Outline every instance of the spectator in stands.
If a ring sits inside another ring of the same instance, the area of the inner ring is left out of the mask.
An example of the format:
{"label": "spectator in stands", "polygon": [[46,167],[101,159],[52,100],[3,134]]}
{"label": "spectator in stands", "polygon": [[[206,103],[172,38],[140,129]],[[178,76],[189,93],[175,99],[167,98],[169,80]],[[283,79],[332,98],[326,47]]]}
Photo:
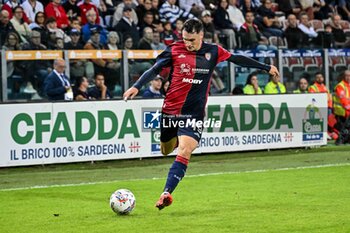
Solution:
{"label": "spectator in stands", "polygon": [[205,32],[203,37],[203,41],[210,44],[213,43],[213,37],[211,33],[209,32]]}
{"label": "spectator in stands", "polygon": [[[65,43],[69,42],[70,41],[70,37],[68,35],[67,36],[63,30],[57,27],[57,22],[55,18],[53,17],[49,17],[45,22],[48,33],[48,34],[52,36],[51,39],[51,40],[55,40],[55,38],[63,38]],[[50,39],[51,38],[48,38],[48,42]],[[56,36],[53,36],[54,35]]]}
{"label": "spectator in stands", "polygon": [[35,18],[37,13],[40,12],[44,12],[44,8],[41,2],[36,0],[27,0],[23,2],[21,6],[23,7],[24,12],[28,18],[29,19],[29,23],[31,23],[35,22]]}
{"label": "spectator in stands", "polygon": [[99,3],[99,5],[96,5],[98,9],[101,13],[102,16],[109,15],[113,14],[114,13],[114,9],[111,2],[110,1],[108,5],[105,0],[100,0]]}
{"label": "spectator in stands", "polygon": [[[250,0],[252,7],[256,8],[257,10],[259,6],[260,7],[262,4],[260,0]],[[240,6],[244,5],[244,2],[248,0],[240,0],[239,6],[240,4]]]}
{"label": "spectator in stands", "polygon": [[205,10],[204,12],[203,10],[201,17],[202,15],[201,20],[203,24],[204,30],[204,36],[207,33],[211,33],[212,38],[212,42],[217,44],[219,43],[219,39],[215,29],[215,27],[212,21],[213,21],[213,18],[211,16],[211,12],[209,10]]}
{"label": "spectator in stands", "polygon": [[145,27],[143,31],[143,36],[140,40],[138,44],[138,49],[145,50],[152,50],[152,48],[151,44],[153,40],[153,32],[152,28],[148,27]]}
{"label": "spectator in stands", "polygon": [[302,32],[308,36],[308,40],[310,45],[314,44],[315,40],[316,37],[317,39],[318,34],[314,29],[310,22],[309,23],[309,18],[307,14],[305,13],[301,13],[300,16],[300,22],[298,26],[298,27]]}
{"label": "spectator in stands", "polygon": [[[6,36],[5,42],[3,46],[2,47],[3,50],[19,50],[20,48],[20,41],[17,33],[13,31],[14,32],[9,32]],[[9,72],[9,69],[8,70]]]}
{"label": "spectator in stands", "polygon": [[139,21],[138,23],[139,20],[137,16],[136,11],[133,9],[132,0],[123,0],[117,7],[114,13],[113,18],[113,22],[112,26],[115,27],[119,22],[122,18],[126,17],[124,13],[125,13],[125,9],[129,9],[127,10],[130,11],[130,15],[127,16],[129,22],[130,21],[134,23],[132,24],[138,25]]}
{"label": "spectator in stands", "polygon": [[169,22],[164,22],[163,25],[164,30],[161,34],[161,38],[163,39],[163,43],[168,46],[169,45],[178,40],[172,29],[171,23]]}
{"label": "spectator in stands", "polygon": [[4,1],[0,2],[4,4],[2,5],[7,5],[12,9],[17,6],[19,6],[25,1],[19,0],[9,0],[8,1]]}
{"label": "spectator in stands", "polygon": [[54,62],[54,70],[47,76],[45,80],[44,87],[45,92],[48,97],[49,100],[73,100],[73,94],[70,82],[69,83],[69,78],[65,75],[64,70],[65,72],[65,61],[62,59],[56,59]]}
{"label": "spectator in stands", "polygon": [[70,24],[68,32],[69,31],[72,29],[76,29],[80,32],[81,31],[81,27],[79,19],[76,17],[72,17],[74,18],[70,19]]}
{"label": "spectator in stands", "polygon": [[237,0],[229,0],[229,5],[227,9],[228,15],[229,13],[229,18],[234,26],[237,31],[245,21],[245,19],[242,12],[237,6]]}
{"label": "spectator in stands", "polygon": [[[3,6],[2,4],[2,10],[6,10],[9,14],[9,19],[12,19],[13,17],[14,8],[21,5],[24,2],[21,0],[10,0],[6,1],[2,1],[5,2]],[[23,20],[28,24],[30,23],[29,19],[25,13],[24,11],[23,14]]]}
{"label": "spectator in stands", "polygon": [[32,30],[30,29],[28,24],[23,20],[23,9],[21,6],[17,6],[13,8],[13,17],[10,21],[12,24],[14,28],[19,34],[20,38],[23,43],[27,42],[29,37]]}
{"label": "spectator in stands", "polygon": [[92,28],[96,28],[99,30],[100,34],[100,44],[101,42],[104,46],[107,42],[107,32],[101,25],[97,24],[96,23],[97,16],[96,12],[92,9],[86,12],[87,23],[82,27],[82,34],[83,38],[82,38],[85,43],[90,39],[90,29]]}
{"label": "spectator in stands", "polygon": [[[143,50],[152,50],[152,48],[151,44],[153,40],[153,32],[151,28],[150,27],[146,27],[143,32],[143,36],[140,40],[138,44],[138,49]],[[137,70],[139,74],[143,74],[142,73],[150,68],[151,68],[152,64],[150,63],[154,62],[152,60],[140,59],[135,62],[136,71]]]}
{"label": "spectator in stands", "polygon": [[250,0],[244,0],[242,1],[241,2],[241,10],[244,16],[248,12],[253,12],[254,15],[257,11],[258,7],[253,5],[253,2]]}
{"label": "spectator in stands", "polygon": [[[85,71],[87,66],[91,66],[92,64],[87,65],[87,60],[83,59],[70,59],[70,79],[73,81],[80,77],[84,76],[85,75]],[[76,29],[72,28],[69,34],[71,41],[66,43],[65,42],[64,49],[71,50],[81,50],[83,49],[83,45],[80,41],[80,32]],[[91,76],[94,74],[90,75]]]}
{"label": "spectator in stands", "polygon": [[[24,92],[27,93],[33,93],[32,88],[34,83],[34,87],[42,97],[42,85],[46,77],[52,70],[51,66],[51,62],[47,60],[37,60],[31,61],[27,61],[23,61],[21,66],[23,67],[24,71],[24,81],[27,82],[27,86]],[[41,36],[40,32],[33,30],[30,37],[30,42],[26,43],[22,46],[22,50],[47,50],[47,47],[41,43]]]}
{"label": "spectator in stands", "polygon": [[134,42],[139,41],[139,32],[137,28],[137,24],[133,21],[132,14],[132,8],[131,8],[127,5],[126,5],[123,10],[123,16],[116,26],[115,25],[114,30],[120,33],[124,36],[126,35],[130,35],[133,39]]}
{"label": "spectator in stands", "polygon": [[328,18],[328,17],[331,12],[328,6],[327,5],[325,0],[315,0],[313,6],[313,13],[314,17],[313,19],[323,20]]}
{"label": "spectator in stands", "polygon": [[150,82],[150,85],[143,93],[142,97],[145,98],[159,98],[163,97],[162,92],[161,94],[162,82],[164,79],[162,76],[158,75]]}
{"label": "spectator in stands", "polygon": [[158,29],[157,28],[156,25],[153,24],[154,20],[154,16],[152,12],[150,11],[148,11],[143,14],[143,18],[140,18],[139,23],[139,31],[141,32],[145,29],[143,28],[149,27],[153,29],[154,30]]}
{"label": "spectator in stands", "polygon": [[182,18],[186,19],[190,18],[194,18],[194,15],[190,13],[183,10],[175,4],[176,2],[176,0],[166,0],[161,6],[159,10],[160,18],[160,19],[162,22],[166,22],[166,21],[170,22],[172,26],[175,26],[175,23],[178,18]]}
{"label": "spectator in stands", "polygon": [[189,13],[193,14],[195,17],[199,18],[201,14],[205,9],[205,7],[201,0],[179,0],[179,7],[186,12]]}
{"label": "spectator in stands", "polygon": [[92,9],[95,11],[96,15],[96,24],[100,24],[100,22],[99,13],[97,8],[93,3],[92,5],[91,0],[83,0],[82,2],[78,3],[78,7],[80,8],[81,24],[84,25],[88,22],[87,21],[86,13]]}
{"label": "spectator in stands", "polygon": [[340,47],[349,48],[350,46],[350,39],[348,38],[347,37],[341,24],[341,17],[339,14],[335,14],[331,17],[331,21],[332,33],[333,33],[336,47]]}
{"label": "spectator in stands", "polygon": [[111,99],[112,97],[105,84],[105,79],[103,75],[104,74],[98,73],[95,76],[95,84],[88,92],[89,96],[93,99],[97,99],[101,100],[106,99]]}
{"label": "spectator in stands", "polygon": [[63,50],[64,48],[64,42],[63,38],[58,37],[57,39],[56,37],[55,50]]}
{"label": "spectator in stands", "polygon": [[124,40],[123,42],[123,46],[122,46],[124,50],[132,50],[134,48],[133,41],[132,37],[130,35],[126,35],[123,39]]}
{"label": "spectator in stands", "polygon": [[245,17],[246,21],[241,27],[239,32],[241,37],[242,48],[246,49],[271,50],[277,50],[277,47],[276,47],[272,45],[268,45],[268,42],[266,38],[262,36],[258,28],[254,23],[254,16],[253,12],[247,12]]}
{"label": "spectator in stands", "polygon": [[33,22],[28,26],[33,30],[34,28],[39,31],[43,31],[47,30],[45,28],[45,16],[44,12],[37,12],[35,16],[35,18]]}
{"label": "spectator in stands", "polygon": [[160,41],[160,33],[156,31],[154,31],[153,34],[153,40],[151,44],[152,49],[155,50],[165,50],[166,48],[165,44]]}
{"label": "spectator in stands", "polygon": [[244,94],[249,95],[263,94],[262,93],[262,91],[259,86],[258,83],[257,73],[255,72],[251,73],[250,73],[247,78],[246,84],[243,89]]}
{"label": "spectator in stands", "polygon": [[315,40],[315,44],[319,45],[320,48],[331,48],[335,47],[335,42],[334,37],[333,30],[331,26],[332,25],[326,24],[324,27],[324,31],[319,32],[317,37]]}
{"label": "spectator in stands", "polygon": [[53,17],[56,19],[57,25],[58,28],[63,29],[67,28],[69,24],[69,21],[66,13],[64,9],[61,5],[61,0],[52,0],[52,2],[48,4],[45,8],[45,14],[47,18]]}
{"label": "spectator in stands", "polygon": [[287,40],[289,50],[290,49],[298,49],[309,45],[309,39],[307,35],[298,27],[297,23],[297,19],[295,15],[294,14],[290,14],[288,17],[288,26],[286,29],[284,33]]}
{"label": "spectator in stands", "polygon": [[228,49],[232,49],[236,47],[237,43],[236,41],[235,28],[229,17],[229,14],[227,10],[228,8],[228,1],[226,0],[219,0],[219,4],[217,9],[214,13],[214,24],[217,30],[218,29],[223,34],[227,37],[227,43]]}
{"label": "spectator in stands", "polygon": [[81,13],[80,9],[77,5],[77,0],[67,0],[62,6],[64,9],[70,21],[74,18],[82,19],[80,17]]}
{"label": "spectator in stands", "polygon": [[[20,50],[20,41],[17,33],[13,32],[9,32],[6,37],[4,45],[2,46],[2,50],[12,50],[10,51]],[[8,60],[6,61],[7,69],[7,78],[14,76],[22,77],[23,73],[19,66],[18,67],[19,61],[14,61]],[[20,82],[14,82],[12,88],[11,86],[12,91],[18,93],[20,88]]]}
{"label": "spectator in stands", "polygon": [[301,5],[299,1],[300,0],[278,0],[275,2],[279,4],[278,5],[279,10],[285,13],[287,18],[290,14],[292,14],[298,16],[302,9]]}
{"label": "spectator in stands", "polygon": [[48,50],[55,50],[56,44],[56,39],[58,38],[55,32],[48,32],[48,36],[46,46]]}
{"label": "spectator in stands", "polygon": [[9,12],[5,10],[1,10],[0,15],[0,45],[2,46],[5,42],[6,41],[5,39],[8,33],[12,31],[16,31],[14,27],[10,21],[9,14]]}
{"label": "spectator in stands", "polygon": [[283,32],[281,29],[281,25],[276,14],[272,11],[271,6],[272,8],[272,4],[271,0],[263,0],[263,5],[259,7],[257,12],[261,17],[262,18],[259,17],[258,19],[261,24],[263,28],[262,32],[266,37],[275,36],[279,37],[283,37]]}
{"label": "spectator in stands", "polygon": [[161,91],[160,91],[163,96],[165,96],[167,92],[170,85],[170,81],[167,79],[165,80],[163,80],[162,85]]}
{"label": "spectator in stands", "polygon": [[48,31],[46,27],[45,26],[45,16],[44,12],[38,12],[35,17],[35,22],[32,23],[28,26],[33,30],[40,31],[41,37],[42,44],[47,44],[48,36]]}
{"label": "spectator in stands", "polygon": [[[113,59],[107,59],[98,58],[94,59],[90,59],[94,64],[94,69],[95,73],[103,73],[106,79],[106,84],[109,89],[113,89],[116,83],[120,82],[118,72],[120,68],[120,63],[112,60]],[[100,41],[100,33],[98,29],[96,28],[91,28],[91,36],[87,43],[85,44],[84,49],[89,50],[100,50],[104,48]]]}
{"label": "spectator in stands", "polygon": [[300,2],[303,13],[307,14],[309,20],[310,18],[310,20],[314,19],[314,11],[313,7],[316,1],[317,0],[299,0],[299,2]]}
{"label": "spectator in stands", "polygon": [[342,16],[343,19],[350,21],[350,1],[348,0],[340,0],[338,1],[338,5],[337,9],[338,13]]}
{"label": "spectator in stands", "polygon": [[240,87],[234,87],[232,91],[231,90],[231,95],[243,95],[244,93],[242,88]]}
{"label": "spectator in stands", "polygon": [[107,48],[110,50],[118,50],[118,44],[120,43],[120,39],[117,33],[118,32],[111,31],[108,35],[108,39]]}
{"label": "spectator in stands", "polygon": [[88,100],[91,99],[88,92],[89,83],[87,78],[83,76],[78,78],[77,77],[73,91],[74,96],[74,100],[80,101],[84,100]]}
{"label": "spectator in stands", "polygon": [[155,17],[154,18],[155,21],[160,22],[161,20],[159,12],[160,5],[159,4],[160,1],[158,0],[151,0],[152,2],[152,6],[151,10],[153,13]]}
{"label": "spectator in stands", "polygon": [[210,93],[222,93],[224,91],[225,87],[225,86],[222,80],[217,71],[218,70],[214,70],[213,74],[212,72],[211,81],[211,86]]}
{"label": "spectator in stands", "polygon": [[[140,76],[140,75],[152,66],[150,63],[150,62],[143,60],[137,60],[130,58],[128,60],[130,75],[132,82],[136,81]],[[123,49],[126,50],[131,50],[134,48],[133,41],[132,37],[130,35],[126,35],[128,36],[124,37]]]}
{"label": "spectator in stands", "polygon": [[308,93],[308,82],[306,78],[302,77],[301,77],[298,82],[298,89],[294,90],[293,93],[297,94]]}
{"label": "spectator in stands", "polygon": [[280,82],[280,77],[278,76],[274,76],[270,77],[270,80],[266,85],[264,89],[264,93],[267,94],[282,94],[286,93],[286,89],[284,85]]}
{"label": "spectator in stands", "polygon": [[176,20],[175,29],[173,31],[177,38],[177,40],[182,40],[182,31],[184,22],[183,19],[180,18]]}
{"label": "spectator in stands", "polygon": [[322,73],[321,72],[317,72],[315,75],[315,80],[313,85],[309,86],[308,91],[310,93],[327,93],[328,95],[328,108],[331,109],[332,109],[332,97],[329,91],[324,83],[324,77]]}
{"label": "spectator in stands", "polygon": [[337,145],[345,144],[350,142],[350,133],[349,135],[350,127],[350,120],[349,122],[350,114],[350,70],[346,70],[341,76],[341,80],[336,86],[334,90],[335,91],[334,96],[334,113],[336,116],[337,122],[336,127],[339,132],[339,136],[335,143]]}
{"label": "spectator in stands", "polygon": [[146,12],[150,12],[151,13],[153,17],[152,20],[153,20],[155,16],[152,10],[152,1],[150,0],[145,0],[139,4],[135,9],[136,14],[139,21],[138,25],[141,27],[142,25],[142,20],[140,19],[144,19]]}

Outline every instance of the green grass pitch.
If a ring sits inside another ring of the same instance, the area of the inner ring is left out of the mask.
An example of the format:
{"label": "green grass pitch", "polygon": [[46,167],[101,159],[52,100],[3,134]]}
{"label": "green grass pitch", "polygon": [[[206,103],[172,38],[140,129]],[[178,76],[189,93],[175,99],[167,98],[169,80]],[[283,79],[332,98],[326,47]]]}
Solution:
{"label": "green grass pitch", "polygon": [[[283,150],[198,156],[194,156],[189,166],[188,173],[173,195],[174,199],[173,205],[159,212],[154,206],[164,185],[168,168],[174,158],[100,162],[92,164],[87,163],[0,169],[0,233],[15,232],[122,232],[221,232],[256,233],[313,232],[345,233],[350,232],[350,147],[328,147],[311,150]],[[120,216],[113,213],[109,206],[109,195],[118,188],[128,188],[135,194],[137,202],[135,210],[129,216]],[[24,189],[38,185],[46,187]],[[95,182],[90,184],[81,183]]]}

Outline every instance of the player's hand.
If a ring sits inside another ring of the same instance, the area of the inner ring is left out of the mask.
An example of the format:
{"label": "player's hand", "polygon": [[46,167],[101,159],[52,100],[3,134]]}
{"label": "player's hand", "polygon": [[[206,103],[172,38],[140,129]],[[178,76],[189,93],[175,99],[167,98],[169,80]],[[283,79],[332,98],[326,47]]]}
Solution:
{"label": "player's hand", "polygon": [[139,90],[137,88],[133,87],[129,88],[123,95],[123,97],[125,101],[129,98],[132,99],[138,94]]}
{"label": "player's hand", "polygon": [[271,65],[271,68],[269,72],[272,76],[279,76],[279,72],[277,68],[273,65]]}

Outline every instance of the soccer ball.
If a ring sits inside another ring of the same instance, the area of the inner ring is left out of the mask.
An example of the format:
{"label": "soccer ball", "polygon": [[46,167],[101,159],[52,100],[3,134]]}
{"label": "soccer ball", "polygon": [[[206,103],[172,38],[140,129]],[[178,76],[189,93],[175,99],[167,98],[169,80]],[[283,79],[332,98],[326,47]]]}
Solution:
{"label": "soccer ball", "polygon": [[110,198],[110,206],[115,213],[122,214],[128,214],[135,208],[136,204],[136,200],[134,194],[130,191],[126,189],[119,189],[112,194]]}

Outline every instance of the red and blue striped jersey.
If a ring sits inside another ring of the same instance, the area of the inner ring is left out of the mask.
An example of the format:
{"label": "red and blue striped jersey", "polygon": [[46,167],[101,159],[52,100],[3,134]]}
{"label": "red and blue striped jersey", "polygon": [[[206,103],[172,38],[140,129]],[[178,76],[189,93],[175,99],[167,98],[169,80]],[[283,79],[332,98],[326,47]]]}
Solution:
{"label": "red and blue striped jersey", "polygon": [[211,76],[217,64],[230,58],[232,54],[220,46],[215,44],[210,44],[203,42],[201,48],[197,51],[189,51],[187,50],[183,41],[179,41],[171,45],[159,55],[156,62],[159,66],[164,67],[170,66],[171,68],[169,79],[170,81],[170,85],[166,95],[162,109],[163,113],[174,115],[190,115],[193,117],[203,117],[206,104],[210,88]]}

